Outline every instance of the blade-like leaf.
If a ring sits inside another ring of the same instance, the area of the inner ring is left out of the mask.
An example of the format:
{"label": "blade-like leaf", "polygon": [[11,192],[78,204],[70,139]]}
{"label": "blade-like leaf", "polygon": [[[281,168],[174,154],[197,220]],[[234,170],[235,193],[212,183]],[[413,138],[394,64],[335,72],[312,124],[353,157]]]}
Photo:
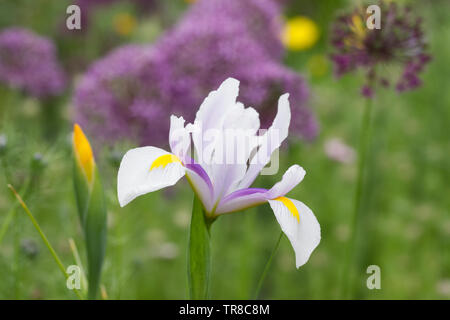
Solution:
{"label": "blade-like leaf", "polygon": [[97,168],[95,170],[95,176],[91,192],[85,214],[85,218],[84,229],[88,262],[88,281],[89,285],[88,292],[88,299],[94,299],[97,297],[99,291],[101,275],[101,271],[105,254],[107,229],[107,216],[103,190],[98,174]]}

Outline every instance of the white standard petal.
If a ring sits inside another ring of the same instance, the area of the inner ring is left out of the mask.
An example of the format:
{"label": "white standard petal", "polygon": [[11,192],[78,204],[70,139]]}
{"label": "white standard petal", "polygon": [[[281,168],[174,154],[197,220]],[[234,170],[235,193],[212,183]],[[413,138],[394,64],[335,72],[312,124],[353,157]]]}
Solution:
{"label": "white standard petal", "polygon": [[306,263],[314,249],[318,246],[321,238],[320,231],[320,226],[312,211],[304,204],[297,200],[283,197],[268,201],[270,205],[282,230],[288,238],[295,252],[296,262],[296,267],[298,268]]}
{"label": "white standard petal", "polygon": [[188,131],[184,125],[185,121],[183,117],[177,117],[171,114],[170,121],[169,142],[171,149],[172,153],[179,157],[179,158],[184,160],[188,151],[190,147],[191,141],[190,135]]}
{"label": "white standard petal", "polygon": [[284,94],[279,98],[277,114],[271,126],[260,139],[261,140],[260,147],[254,156],[250,161],[250,164],[246,174],[238,186],[241,188],[246,188],[250,186],[264,167],[269,163],[272,153],[279,148],[282,142],[287,138],[291,115],[289,101],[289,94]]}
{"label": "white standard petal", "polygon": [[138,196],[164,188],[175,184],[179,179],[185,175],[185,168],[177,157],[164,150],[154,147],[142,147],[129,150],[122,159],[118,173],[118,187],[117,185],[119,203],[123,207]]}
{"label": "white standard petal", "polygon": [[214,198],[215,202],[225,195],[235,190],[238,184],[242,179],[246,173],[248,160],[252,150],[256,148],[256,142],[255,135],[260,126],[259,116],[255,109],[251,108],[245,108],[243,104],[238,102],[234,107],[229,110],[224,122],[220,138],[215,145],[211,163],[209,167],[215,190]]}
{"label": "white standard petal", "polygon": [[194,124],[191,129],[194,145],[197,155],[201,160],[200,162],[203,166],[203,162],[209,163],[214,150],[215,149],[209,145],[216,143],[214,130],[222,131],[224,121],[228,112],[235,107],[237,98],[239,91],[239,81],[232,78],[227,78],[216,91],[210,92],[201,105],[197,112]]}

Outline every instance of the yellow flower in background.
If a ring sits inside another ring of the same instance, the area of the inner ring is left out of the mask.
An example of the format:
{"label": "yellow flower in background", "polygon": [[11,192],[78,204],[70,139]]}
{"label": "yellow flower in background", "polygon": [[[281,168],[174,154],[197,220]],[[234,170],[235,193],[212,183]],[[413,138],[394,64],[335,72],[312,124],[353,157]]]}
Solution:
{"label": "yellow flower in background", "polygon": [[114,17],[114,22],[113,22],[116,33],[122,36],[127,36],[131,34],[134,30],[136,28],[137,22],[134,16],[128,13],[120,13]]}
{"label": "yellow flower in background", "polygon": [[319,30],[317,25],[314,21],[307,17],[303,16],[297,16],[290,19],[285,23],[283,30],[282,36],[282,40],[284,44],[288,49],[297,51],[309,49],[315,45],[319,38]]}
{"label": "yellow flower in background", "polygon": [[84,134],[81,128],[78,124],[75,124],[73,134],[73,147],[75,155],[79,165],[82,171],[89,183],[91,183],[93,175],[95,162],[90,144],[88,140]]}

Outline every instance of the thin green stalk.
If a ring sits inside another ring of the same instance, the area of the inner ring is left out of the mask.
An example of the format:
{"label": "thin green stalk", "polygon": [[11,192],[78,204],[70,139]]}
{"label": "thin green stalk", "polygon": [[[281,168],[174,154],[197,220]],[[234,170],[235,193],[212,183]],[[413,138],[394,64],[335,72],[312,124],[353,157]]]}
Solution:
{"label": "thin green stalk", "polygon": [[343,288],[343,298],[351,298],[353,286],[352,275],[354,261],[356,254],[356,241],[358,232],[360,216],[361,216],[362,199],[364,184],[365,171],[368,149],[370,144],[371,132],[371,118],[373,102],[372,98],[367,98],[363,114],[362,124],[359,144],[358,153],[358,161],[357,182],[355,190],[353,212],[350,229],[351,233],[347,248],[347,256],[344,267]]}
{"label": "thin green stalk", "polygon": [[258,299],[260,292],[261,289],[268,272],[271,266],[272,261],[277,251],[283,235],[283,232],[281,231],[275,246],[274,247],[270,256],[266,264],[263,272],[258,283],[255,295],[255,300]]}
{"label": "thin green stalk", "polygon": [[[8,187],[12,192],[30,219],[34,226],[38,232],[44,243],[47,247],[56,263],[66,279],[70,278],[69,277],[64,266],[61,261],[56,252],[51,245],[46,236],[40,227],[38,223],[27,206],[24,202],[20,195],[19,195],[11,184],[8,184]],[[76,288],[74,290],[77,296],[81,299],[83,299],[80,293]]]}
{"label": "thin green stalk", "polygon": [[88,286],[87,280],[85,274],[85,273],[81,260],[76,244],[73,238],[69,238],[69,245],[73,255],[75,261],[78,266],[80,267],[81,271],[81,278],[82,286],[85,290]]}

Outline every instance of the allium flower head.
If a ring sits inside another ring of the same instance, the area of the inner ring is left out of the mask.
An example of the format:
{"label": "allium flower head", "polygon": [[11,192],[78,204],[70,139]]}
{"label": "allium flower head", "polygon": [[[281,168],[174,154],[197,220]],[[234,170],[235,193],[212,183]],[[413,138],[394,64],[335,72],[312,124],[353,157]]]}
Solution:
{"label": "allium flower head", "polygon": [[379,66],[384,65],[388,66],[399,65],[403,70],[400,75],[396,77],[394,84],[398,92],[414,89],[422,84],[418,76],[423,69],[425,64],[430,61],[430,57],[426,52],[426,44],[420,18],[414,17],[410,8],[400,8],[394,3],[387,3],[383,1],[379,3],[381,10],[381,29],[370,29],[366,27],[366,20],[368,16],[365,11],[365,7],[357,9],[349,14],[340,16],[333,26],[332,35],[332,43],[335,48],[335,52],[332,56],[337,77],[362,67],[366,72],[367,82],[360,90],[364,96],[369,97],[373,95],[374,87],[378,84],[385,87],[391,85],[386,77],[381,75]]}
{"label": "allium flower head", "polygon": [[41,97],[56,95],[60,93],[64,90],[66,82],[64,73],[57,59],[55,45],[48,39],[37,35],[28,30],[20,28],[10,28],[3,30],[0,34],[0,82],[4,83],[11,87],[21,89],[34,96]]}
{"label": "allium flower head", "polygon": [[[161,107],[160,103],[165,102],[158,89],[158,78],[164,75],[158,74],[156,68],[152,67],[153,51],[149,46],[129,45],[115,50],[109,55],[98,61],[91,67],[77,86],[74,97],[74,102],[77,108],[77,121],[85,125],[90,131],[94,131],[101,140],[113,140],[124,137],[141,139],[142,135],[149,135],[153,141],[160,141],[159,138],[165,137],[165,125],[161,124],[159,120],[161,116],[166,115],[168,111]],[[144,72],[147,68],[150,72]]]}
{"label": "allium flower head", "polygon": [[[89,130],[101,133],[107,132],[108,137],[124,137],[133,134],[141,139],[142,144],[163,142],[159,139],[168,132],[168,123],[160,121],[169,113],[181,114],[189,121],[193,121],[195,114],[194,106],[198,105],[205,95],[229,77],[239,78],[245,95],[241,98],[245,104],[259,106],[262,126],[267,127],[275,114],[273,106],[281,92],[291,92],[293,119],[292,129],[306,139],[313,139],[317,132],[317,125],[314,116],[305,106],[308,95],[308,89],[304,80],[296,73],[288,69],[281,64],[283,49],[279,36],[281,30],[279,5],[273,0],[207,0],[194,3],[182,20],[152,46],[144,46],[139,49],[127,47],[117,50],[92,66],[77,89],[75,103],[79,121]],[[112,88],[111,83],[125,83],[133,82],[124,99],[122,93],[123,89]]]}

